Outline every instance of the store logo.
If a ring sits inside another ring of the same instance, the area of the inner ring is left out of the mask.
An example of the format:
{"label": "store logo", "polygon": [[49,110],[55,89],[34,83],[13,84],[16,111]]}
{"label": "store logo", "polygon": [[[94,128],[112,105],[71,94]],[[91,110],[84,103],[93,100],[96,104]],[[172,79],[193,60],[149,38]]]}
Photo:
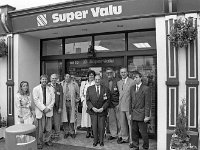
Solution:
{"label": "store logo", "polygon": [[38,26],[43,26],[47,25],[47,23],[46,14],[41,14],[43,15],[38,15],[37,18],[37,22]]}

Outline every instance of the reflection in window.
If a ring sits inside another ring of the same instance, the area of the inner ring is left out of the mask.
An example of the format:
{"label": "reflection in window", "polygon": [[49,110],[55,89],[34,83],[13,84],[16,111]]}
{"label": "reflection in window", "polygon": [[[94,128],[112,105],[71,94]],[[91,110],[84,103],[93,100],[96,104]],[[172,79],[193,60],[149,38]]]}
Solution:
{"label": "reflection in window", "polygon": [[95,36],[95,47],[94,47],[96,51],[102,52],[103,50],[103,52],[116,51],[125,51],[125,34],[112,34],[108,35],[103,35]]}
{"label": "reflection in window", "polygon": [[69,38],[65,39],[65,54],[83,53],[87,53],[88,51],[88,49],[91,44],[92,37],[79,37],[75,38]]}
{"label": "reflection in window", "polygon": [[42,43],[42,54],[43,56],[52,55],[62,55],[62,40],[60,39],[58,40],[57,38],[56,40],[52,40],[44,41]]}
{"label": "reflection in window", "polygon": [[141,50],[156,49],[156,36],[155,31],[147,31],[143,32],[136,32],[128,33],[128,50]]}
{"label": "reflection in window", "polygon": [[59,76],[59,80],[60,82],[62,78],[61,74],[62,76],[62,62],[60,61],[44,61],[46,62],[42,62],[42,74],[47,74],[50,80],[51,73],[52,74],[58,74]]}
{"label": "reflection in window", "polygon": [[156,66],[154,62],[155,62],[153,56],[136,56],[134,57],[129,57],[128,60],[128,69],[130,77],[134,76],[133,75],[133,72],[137,70],[138,71],[143,75],[143,79],[146,84],[150,84],[150,82],[155,82],[156,68]]}

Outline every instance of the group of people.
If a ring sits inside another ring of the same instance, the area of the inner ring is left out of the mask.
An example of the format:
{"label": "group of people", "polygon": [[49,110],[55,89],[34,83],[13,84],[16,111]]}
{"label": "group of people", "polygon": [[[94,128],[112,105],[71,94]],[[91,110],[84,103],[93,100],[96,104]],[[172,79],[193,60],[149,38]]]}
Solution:
{"label": "group of people", "polygon": [[87,129],[86,138],[90,137],[94,138],[93,143],[94,147],[100,144],[100,146],[104,146],[104,135],[107,134],[109,140],[117,139],[117,144],[129,143],[129,147],[135,150],[139,150],[139,137],[141,133],[143,141],[143,149],[149,149],[149,142],[147,130],[147,124],[150,120],[150,110],[151,102],[150,91],[148,87],[142,83],[142,74],[136,70],[134,79],[129,78],[127,68],[121,68],[120,71],[121,79],[117,79],[114,75],[114,70],[110,67],[106,69],[106,78],[102,79],[100,75],[95,73],[96,72],[90,69],[87,75],[88,79],[89,80],[81,82],[80,90],[76,81],[72,80],[70,74],[66,74],[62,82],[58,82],[58,75],[52,73],[49,84],[47,75],[41,75],[40,80],[40,84],[34,88],[32,95],[29,89],[29,85],[27,81],[22,81],[20,84],[19,90],[17,94],[17,98],[16,105],[18,109],[18,123],[35,124],[37,127],[37,139],[38,149],[42,149],[44,142],[51,147],[52,143],[51,139],[52,135],[52,123],[54,126],[55,133],[53,134],[54,138],[59,138],[61,125],[63,125],[65,140],[69,136],[76,138],[77,114],[77,105],[81,100],[82,106],[81,128],[82,127]]}

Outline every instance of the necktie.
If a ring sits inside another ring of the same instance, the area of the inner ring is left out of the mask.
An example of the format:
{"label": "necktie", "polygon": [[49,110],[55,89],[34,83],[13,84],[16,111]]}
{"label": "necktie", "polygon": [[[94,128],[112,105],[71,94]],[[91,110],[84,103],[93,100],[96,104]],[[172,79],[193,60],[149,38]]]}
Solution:
{"label": "necktie", "polygon": [[97,86],[97,96],[98,98],[100,94],[99,93],[99,86]]}
{"label": "necktie", "polygon": [[44,86],[43,89],[43,104],[46,105],[46,86]]}
{"label": "necktie", "polygon": [[125,80],[121,80],[123,81],[122,88],[122,90],[124,90],[125,82]]}

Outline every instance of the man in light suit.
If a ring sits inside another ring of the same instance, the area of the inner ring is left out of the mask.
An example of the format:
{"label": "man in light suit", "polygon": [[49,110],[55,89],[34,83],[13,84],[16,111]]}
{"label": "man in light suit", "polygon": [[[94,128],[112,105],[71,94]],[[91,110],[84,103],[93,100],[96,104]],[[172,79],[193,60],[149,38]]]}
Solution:
{"label": "man in light suit", "polygon": [[63,106],[63,89],[61,85],[57,83],[58,77],[58,75],[56,74],[52,74],[50,78],[51,82],[49,83],[49,87],[50,86],[54,89],[55,99],[55,103],[53,109],[53,119],[54,129],[55,131],[54,136],[55,140],[58,140],[59,138],[60,131],[61,117],[61,113]]}
{"label": "man in light suit", "polygon": [[65,139],[69,137],[67,136],[71,136],[73,138],[77,137],[76,136],[76,123],[77,117],[76,119],[77,113],[77,103],[78,103],[80,99],[79,93],[79,87],[77,83],[71,79],[71,77],[69,73],[65,74],[65,80],[61,82],[61,84],[63,88],[63,104],[62,119],[64,131],[64,137]]}
{"label": "man in light suit", "polygon": [[151,100],[150,91],[148,87],[141,82],[142,75],[138,72],[135,72],[136,75],[134,80],[136,84],[137,85],[132,86],[130,92],[131,90],[131,106],[130,108],[132,124],[132,130],[133,148],[135,150],[139,150],[139,133],[140,131],[143,141],[143,149],[147,150],[148,148],[149,150],[149,142],[147,130],[147,124],[150,120],[150,114]]}
{"label": "man in light suit", "polygon": [[134,80],[128,77],[128,73],[127,68],[121,68],[120,70],[120,74],[122,78],[117,84],[118,85],[119,93],[119,108],[120,118],[119,120],[121,129],[120,130],[120,134],[119,132],[117,143],[119,144],[131,142],[130,143],[129,147],[130,146],[132,145],[132,142],[130,134],[131,132],[130,115],[129,111],[130,103],[130,89],[134,84]]}
{"label": "man in light suit", "polygon": [[100,85],[101,79],[100,75],[96,75],[95,78],[95,85],[88,87],[86,95],[86,102],[88,107],[87,109],[87,113],[89,113],[91,117],[92,128],[94,136],[94,141],[93,146],[95,147],[100,141],[100,146],[104,146],[104,138],[105,128],[105,124],[107,113],[107,109],[109,105],[110,101],[110,96],[109,89],[102,85]]}
{"label": "man in light suit", "polygon": [[55,100],[55,96],[54,93],[53,88],[47,85],[48,78],[47,75],[41,75],[40,80],[41,84],[37,86],[33,89],[33,99],[35,106],[35,113],[37,120],[38,124],[37,131],[37,139],[38,149],[42,149],[43,147],[43,142],[45,142],[48,146],[52,146],[51,138],[52,124],[53,108]]}

